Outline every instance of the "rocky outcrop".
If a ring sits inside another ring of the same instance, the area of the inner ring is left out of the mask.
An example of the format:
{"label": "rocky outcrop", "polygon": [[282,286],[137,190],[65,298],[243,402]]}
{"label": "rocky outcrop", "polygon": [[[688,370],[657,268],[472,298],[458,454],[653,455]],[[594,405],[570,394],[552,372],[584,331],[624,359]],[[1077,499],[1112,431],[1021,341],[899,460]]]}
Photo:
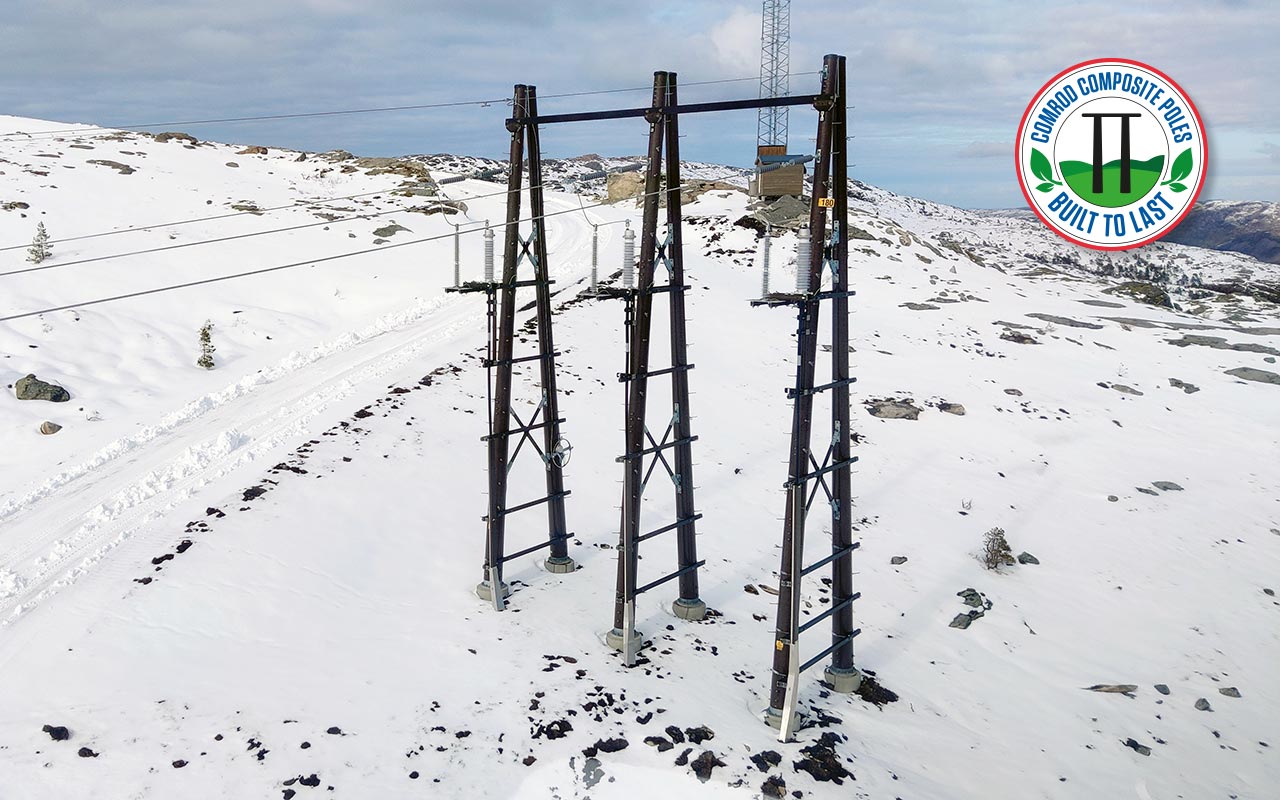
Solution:
{"label": "rocky outcrop", "polygon": [[43,400],[53,402],[68,402],[71,398],[69,392],[61,386],[40,380],[33,374],[29,374],[17,381],[14,385],[16,397],[20,400]]}

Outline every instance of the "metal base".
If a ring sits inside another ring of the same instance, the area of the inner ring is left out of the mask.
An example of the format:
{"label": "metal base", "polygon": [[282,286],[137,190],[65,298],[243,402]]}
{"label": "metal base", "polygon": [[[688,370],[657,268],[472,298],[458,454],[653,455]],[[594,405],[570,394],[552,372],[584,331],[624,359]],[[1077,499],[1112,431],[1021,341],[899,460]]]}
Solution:
{"label": "metal base", "polygon": [[[783,712],[779,709],[768,707],[764,713],[764,721],[772,728],[780,731],[783,718]],[[797,730],[803,717],[797,711],[793,716],[792,731]]]}
{"label": "metal base", "polygon": [[[493,600],[491,585],[489,581],[481,581],[475,588],[475,592],[479,598],[488,602]],[[511,595],[510,587],[504,581],[501,585],[502,598],[505,598]]]}
{"label": "metal base", "polygon": [[845,694],[853,693],[859,688],[863,679],[862,673],[856,668],[839,669],[829,666],[824,670],[823,678],[826,683],[830,684],[835,692]]}
{"label": "metal base", "polygon": [[[622,651],[624,643],[623,632],[621,629],[614,628],[606,634],[606,642],[608,646],[615,650]],[[643,641],[643,634],[638,630],[633,632],[632,640],[634,648],[634,652],[638,652]]]}
{"label": "metal base", "polygon": [[705,618],[707,609],[706,603],[700,599],[687,600],[682,598],[674,601],[671,609],[676,617],[689,621],[699,621]]}
{"label": "metal base", "polygon": [[574,572],[578,568],[573,558],[567,557],[559,558],[550,557],[545,560],[544,565],[547,571],[554,574],[565,574]]}

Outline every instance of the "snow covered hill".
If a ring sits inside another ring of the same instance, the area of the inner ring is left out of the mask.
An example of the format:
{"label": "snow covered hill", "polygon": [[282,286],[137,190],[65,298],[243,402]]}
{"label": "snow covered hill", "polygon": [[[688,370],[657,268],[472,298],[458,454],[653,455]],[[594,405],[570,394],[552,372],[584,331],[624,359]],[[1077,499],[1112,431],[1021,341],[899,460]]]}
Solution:
{"label": "snow covered hill", "polygon": [[[0,322],[3,385],[33,373],[70,391],[70,402],[0,401],[0,798],[321,797],[628,798],[642,795],[833,798],[1268,798],[1278,784],[1280,590],[1280,308],[1262,290],[1277,268],[1240,256],[1170,244],[1105,258],[1069,246],[1033,223],[958,210],[856,183],[852,280],[858,523],[856,660],[899,699],[832,695],[813,670],[801,688],[809,723],[796,744],[780,745],[759,717],[767,700],[794,347],[792,314],[747,305],[760,292],[759,239],[745,194],[719,188],[687,207],[691,376],[703,599],[717,612],[698,624],[675,619],[663,590],[643,595],[637,620],[648,641],[642,664],[628,671],[605,645],[614,589],[624,342],[620,304],[582,297],[596,224],[604,275],[619,268],[623,220],[639,225],[634,202],[596,206],[604,182],[574,179],[628,160],[588,158],[548,164],[548,207],[566,434],[576,446],[565,476],[576,574],[548,575],[535,555],[511,564],[512,608],[499,615],[473,595],[483,554],[485,392],[483,299],[444,293],[453,278],[453,224],[461,223],[463,280],[480,277],[482,221],[503,218],[501,177],[435,185],[445,174],[474,175],[485,163],[453,155],[386,161],[227,146],[164,136],[41,133],[64,125],[0,117],[0,159],[0,318],[69,305],[70,309]],[[1036,561],[988,572],[975,556],[993,526]],[[94,305],[96,299],[291,264],[298,267]],[[775,230],[774,287],[793,281],[794,234]],[[642,550],[641,570],[655,577],[675,565],[674,545],[659,538]],[[513,474],[513,500],[537,494],[541,471],[523,460]],[[216,369],[196,368],[198,327],[213,321]],[[916,419],[879,419],[868,404],[892,398],[920,410]],[[37,221],[54,237],[52,260],[25,261]],[[512,522],[511,541],[533,544],[544,531],[536,514]],[[734,183],[733,170],[690,164],[691,178]],[[975,597],[984,614],[963,630],[950,625]],[[672,512],[669,492],[653,491],[652,519]],[[826,588],[814,580],[805,612],[819,613]],[[822,526],[812,526],[811,553],[825,549]]]}

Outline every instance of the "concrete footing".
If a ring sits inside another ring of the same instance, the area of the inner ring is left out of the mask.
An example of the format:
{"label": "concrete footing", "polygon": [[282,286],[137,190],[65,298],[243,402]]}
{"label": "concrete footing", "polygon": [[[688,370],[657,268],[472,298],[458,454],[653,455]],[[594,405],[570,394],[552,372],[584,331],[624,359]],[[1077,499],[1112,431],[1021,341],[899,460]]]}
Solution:
{"label": "concrete footing", "polygon": [[[606,634],[606,643],[613,649],[621,652],[623,649],[624,639],[623,630],[615,628],[610,631]],[[643,635],[640,631],[633,630],[633,641],[635,649],[634,652],[638,652],[643,641]]]}
{"label": "concrete footing", "polygon": [[572,558],[566,556],[562,558],[549,557],[545,560],[544,565],[548,572],[555,574],[565,574],[574,572],[578,566]]}
{"label": "concrete footing", "polygon": [[[764,720],[773,729],[780,730],[783,717],[783,711],[769,706],[764,713]],[[802,717],[797,711],[793,716],[793,724],[791,730],[798,730]]]}
{"label": "concrete footing", "polygon": [[704,619],[706,615],[707,607],[704,601],[695,598],[691,600],[679,599],[675,600],[672,606],[672,610],[675,616],[688,621],[698,621]]}
{"label": "concrete footing", "polygon": [[823,676],[826,683],[830,684],[835,692],[845,694],[853,693],[860,687],[863,677],[862,673],[856,668],[844,670],[837,670],[829,665],[824,671]]}
{"label": "concrete footing", "polygon": [[[492,602],[493,596],[490,581],[483,581],[476,585],[475,592],[478,597],[485,601]],[[507,599],[511,594],[510,588],[505,582],[501,584],[502,597]]]}

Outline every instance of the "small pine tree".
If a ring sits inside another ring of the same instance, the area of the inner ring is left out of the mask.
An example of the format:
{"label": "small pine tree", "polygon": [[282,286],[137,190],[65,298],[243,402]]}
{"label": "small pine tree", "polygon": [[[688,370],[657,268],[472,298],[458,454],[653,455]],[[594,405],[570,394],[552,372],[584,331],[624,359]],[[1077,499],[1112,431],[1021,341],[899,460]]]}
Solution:
{"label": "small pine tree", "polygon": [[215,365],[213,354],[216,350],[212,342],[212,335],[213,323],[207,320],[199,330],[199,339],[201,354],[197,361],[197,366],[207,369],[213,369]]}
{"label": "small pine tree", "polygon": [[1015,561],[1009,545],[1005,537],[1005,532],[1002,528],[996,527],[988,531],[984,536],[984,544],[981,559],[984,566],[990,570],[995,570],[1002,566],[1013,565]]}
{"label": "small pine tree", "polygon": [[28,260],[33,263],[39,264],[50,257],[52,253],[52,249],[50,245],[50,239],[43,222],[40,222],[29,250]]}

